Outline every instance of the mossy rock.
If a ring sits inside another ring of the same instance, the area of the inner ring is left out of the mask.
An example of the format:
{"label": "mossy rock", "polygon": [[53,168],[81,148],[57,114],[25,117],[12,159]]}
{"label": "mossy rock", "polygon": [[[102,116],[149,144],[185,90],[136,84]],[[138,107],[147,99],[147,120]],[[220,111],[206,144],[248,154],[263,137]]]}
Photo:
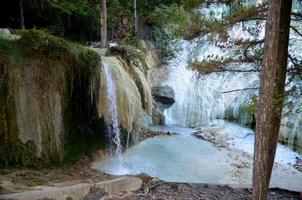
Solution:
{"label": "mossy rock", "polygon": [[[0,138],[1,142],[0,153],[0,163],[1,167],[9,165],[28,166],[35,164],[35,157],[42,158],[43,163],[53,163],[60,166],[61,161],[73,161],[83,155],[89,154],[97,148],[104,148],[106,131],[105,123],[98,117],[96,103],[99,96],[99,88],[100,78],[99,73],[100,59],[97,53],[90,49],[63,39],[49,35],[39,30],[17,31],[21,38],[13,41],[0,38],[0,111]],[[79,139],[78,143],[74,143],[75,138]]]}

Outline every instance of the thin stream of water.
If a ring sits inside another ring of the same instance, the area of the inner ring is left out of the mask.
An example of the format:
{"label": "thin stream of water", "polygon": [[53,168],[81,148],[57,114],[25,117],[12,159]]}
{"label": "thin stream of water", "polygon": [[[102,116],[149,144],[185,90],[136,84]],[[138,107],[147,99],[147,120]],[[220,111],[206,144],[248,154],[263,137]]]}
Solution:
{"label": "thin stream of water", "polygon": [[115,155],[120,155],[122,152],[122,147],[120,139],[120,133],[118,117],[117,103],[116,90],[115,84],[113,79],[112,76],[109,65],[106,63],[102,62],[102,64],[105,76],[106,82],[107,95],[108,101],[107,100],[108,106],[108,110],[110,113],[112,121],[112,126],[110,131],[109,129],[110,137],[111,141],[114,143],[115,149]]}

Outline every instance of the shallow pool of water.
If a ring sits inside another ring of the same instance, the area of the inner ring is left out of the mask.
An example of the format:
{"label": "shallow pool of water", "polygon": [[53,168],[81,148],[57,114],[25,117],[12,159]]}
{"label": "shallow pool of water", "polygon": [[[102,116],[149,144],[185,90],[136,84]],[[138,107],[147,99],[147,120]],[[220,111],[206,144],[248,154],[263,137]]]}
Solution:
{"label": "shallow pool of water", "polygon": [[[183,128],[172,126],[156,126],[150,128],[159,131],[166,131],[178,133],[178,135],[168,136],[162,136],[148,139],[127,150],[128,151],[118,157],[110,158],[104,161],[95,163],[93,167],[101,171],[114,175],[138,174],[145,173],[153,177],[157,177],[164,181],[177,182],[202,183],[225,184],[250,184],[252,179],[252,168],[251,159],[247,163],[245,167],[238,169],[238,166],[242,164],[246,160],[239,158],[241,154],[233,152],[229,149],[218,148],[211,143],[196,138],[190,135],[195,130],[187,128]],[[302,189],[302,174],[292,169],[292,167],[287,166],[285,167],[277,167],[274,171],[273,178],[272,178],[274,186],[286,188],[290,188],[290,186],[297,187]],[[230,128],[231,124],[228,124],[225,131],[230,130],[234,131],[236,127]]]}

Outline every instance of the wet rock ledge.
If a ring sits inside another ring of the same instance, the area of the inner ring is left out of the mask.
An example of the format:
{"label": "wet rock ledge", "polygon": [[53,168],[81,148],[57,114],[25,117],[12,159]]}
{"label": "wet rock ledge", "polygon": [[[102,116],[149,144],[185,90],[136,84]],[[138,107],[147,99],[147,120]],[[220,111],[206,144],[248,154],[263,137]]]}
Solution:
{"label": "wet rock ledge", "polygon": [[159,136],[168,136],[177,135],[177,133],[169,132],[158,131],[154,131],[149,129],[142,129],[140,133],[139,134],[139,140],[140,142],[149,138],[151,138]]}

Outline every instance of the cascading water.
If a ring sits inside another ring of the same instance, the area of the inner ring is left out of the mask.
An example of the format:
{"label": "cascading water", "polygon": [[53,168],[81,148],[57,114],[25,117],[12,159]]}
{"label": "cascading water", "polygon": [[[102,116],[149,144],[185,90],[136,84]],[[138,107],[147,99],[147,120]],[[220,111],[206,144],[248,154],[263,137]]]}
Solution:
{"label": "cascading water", "polygon": [[[191,41],[182,40],[178,53],[169,63],[169,75],[163,85],[169,85],[174,89],[176,103],[169,109],[165,110],[166,123],[171,125],[160,127],[150,127],[157,131],[162,130],[179,134],[171,136],[156,137],[148,139],[131,148],[119,158],[113,158],[94,164],[94,168],[112,174],[118,175],[146,173],[154,177],[158,177],[164,181],[199,183],[232,184],[250,184],[252,177],[252,158],[254,143],[253,130],[222,120],[215,120],[225,118],[237,120],[244,124],[251,119],[246,115],[242,115],[242,106],[250,104],[253,96],[257,94],[257,90],[241,90],[247,88],[259,88],[259,74],[254,72],[242,73],[223,72],[199,76],[196,72],[189,69],[190,63],[195,61],[204,62],[215,60],[225,61],[229,58],[240,60],[244,50],[236,48],[236,42],[245,41],[262,40],[264,36],[264,22],[251,21],[246,23],[237,23],[227,31],[228,40],[221,40],[218,34],[212,33],[202,36]],[[276,156],[276,166],[273,171],[271,186],[292,190],[302,191],[301,184],[302,174],[292,167],[301,156],[285,146],[278,144]],[[194,129],[186,128],[180,128],[179,126],[190,127],[199,127],[203,131],[211,130],[217,131],[218,135],[227,137],[226,142],[230,148],[218,148],[209,142],[190,136]],[[208,9],[199,9],[205,15],[220,20],[229,9],[221,4],[217,4]],[[235,63],[227,64],[227,69],[233,69],[246,70],[253,69],[255,63]],[[255,45],[255,51],[249,52],[253,54],[264,46]],[[297,130],[302,124],[292,122]],[[301,52],[300,46],[296,45],[297,52]],[[233,151],[243,153],[236,156]],[[234,92],[231,90],[239,90]]]}
{"label": "cascading water", "polygon": [[108,107],[108,111],[111,117],[112,122],[111,124],[112,126],[109,131],[109,136],[111,141],[115,146],[115,155],[120,155],[122,152],[122,147],[120,139],[120,132],[118,118],[117,100],[116,93],[116,87],[114,81],[112,77],[112,74],[110,70],[110,66],[106,63],[102,62],[103,69],[106,82],[106,87],[107,95],[108,101],[107,99]]}
{"label": "cascading water", "polygon": [[[223,119],[225,116],[225,112],[230,105],[234,102],[239,95],[244,97],[249,93],[245,91],[232,93],[223,93],[227,91],[258,87],[259,83],[259,78],[257,73],[235,73],[227,72],[198,76],[197,73],[189,69],[189,63],[193,60],[204,61],[215,58],[219,58],[222,60],[228,57],[236,57],[235,53],[233,53],[231,49],[227,52],[209,41],[211,36],[209,35],[194,40],[190,42],[186,41],[182,41],[181,49],[175,58],[171,60],[169,65],[170,71],[168,79],[162,84],[171,86],[174,90],[176,103],[169,109],[165,111],[166,123],[169,124],[179,125],[189,127],[195,127],[208,125],[211,120],[218,119]],[[234,35],[232,39],[240,37],[241,35],[242,29],[238,28],[229,33]],[[240,66],[235,64],[230,67],[243,67],[247,69],[251,67],[247,64]],[[222,45],[227,46],[229,41]],[[242,98],[246,101],[247,98]]]}
{"label": "cascading water", "polygon": [[[265,32],[265,22],[261,21],[254,21],[240,22],[235,24],[226,31],[227,40],[216,33],[210,33],[190,41],[181,41],[180,49],[174,58],[169,62],[169,74],[167,80],[162,84],[171,86],[175,92],[175,99],[176,103],[169,109],[164,112],[166,119],[166,124],[172,124],[187,127],[198,127],[208,125],[213,119],[224,119],[235,120],[241,124],[250,125],[254,119],[251,113],[246,111],[253,101],[253,98],[258,95],[259,82],[259,74],[251,69],[259,68],[260,63],[246,62],[227,62],[231,60],[243,60],[242,55],[247,54],[245,50],[240,48],[237,43],[253,41],[263,41]],[[223,72],[202,75],[200,76],[190,69],[190,63],[195,61],[209,63],[217,61],[225,64],[227,71]],[[215,3],[207,7],[203,7],[199,10],[206,19],[222,21],[224,17],[230,10],[224,3]],[[291,32],[290,51],[296,57],[300,58],[299,52],[301,52],[302,41],[298,36]],[[250,57],[260,53],[264,45],[260,43],[251,48],[248,53]],[[261,3],[261,1],[246,1],[246,5],[255,5],[255,3]],[[245,72],[236,73],[230,72],[232,70]],[[293,84],[297,85],[297,81]]]}

